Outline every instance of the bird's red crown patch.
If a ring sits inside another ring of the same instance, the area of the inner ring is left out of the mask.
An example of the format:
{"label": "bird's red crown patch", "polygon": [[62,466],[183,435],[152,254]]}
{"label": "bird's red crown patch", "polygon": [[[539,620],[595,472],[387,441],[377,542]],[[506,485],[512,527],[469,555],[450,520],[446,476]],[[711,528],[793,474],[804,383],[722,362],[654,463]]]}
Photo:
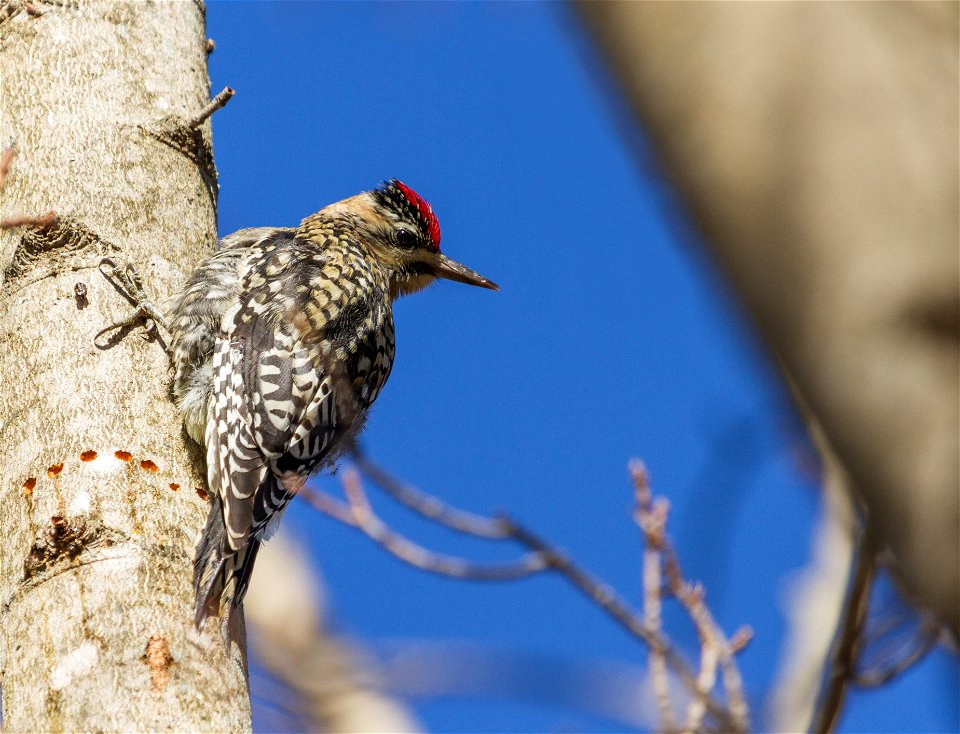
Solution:
{"label": "bird's red crown patch", "polygon": [[384,184],[378,191],[414,215],[420,221],[428,242],[435,250],[439,251],[441,236],[438,219],[433,212],[431,206],[418,194],[414,190],[397,179],[392,179]]}

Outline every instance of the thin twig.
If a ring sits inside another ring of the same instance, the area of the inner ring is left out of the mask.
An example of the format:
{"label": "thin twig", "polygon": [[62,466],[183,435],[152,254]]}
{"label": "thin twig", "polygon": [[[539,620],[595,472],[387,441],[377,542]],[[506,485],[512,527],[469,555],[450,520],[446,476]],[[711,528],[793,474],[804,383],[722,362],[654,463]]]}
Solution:
{"label": "thin twig", "polygon": [[[717,671],[719,659],[718,646],[709,642],[701,641],[701,651],[700,670],[697,681],[702,691],[713,691],[716,685]],[[706,712],[701,699],[693,697],[688,706],[684,732],[697,732],[701,730],[703,719]]]}
{"label": "thin twig", "polygon": [[38,217],[34,217],[23,215],[16,215],[0,220],[0,229],[9,229],[22,226],[30,226],[42,229],[46,229],[52,226],[57,220],[57,215],[53,210],[45,214]]}
{"label": "thin twig", "polygon": [[16,155],[16,149],[11,146],[4,150],[0,156],[0,190],[2,190],[7,173],[8,174],[12,161]]}
{"label": "thin twig", "polygon": [[195,115],[186,121],[187,128],[196,128],[201,125],[217,111],[225,106],[234,95],[236,91],[228,86],[219,93],[201,110]]}
{"label": "thin twig", "polygon": [[[721,665],[728,702],[727,725],[734,730],[744,732],[749,730],[749,712],[743,690],[742,681],[734,659],[734,649],[714,620],[705,602],[705,592],[699,584],[691,584],[684,579],[678,560],[666,535],[666,523],[669,506],[665,499],[653,501],[649,483],[649,476],[641,462],[635,461],[629,465],[637,504],[637,521],[643,531],[646,545],[655,548],[662,561],[669,589],[684,607],[696,628],[700,639],[701,665],[696,688],[701,697],[693,700],[688,707],[685,731],[697,731],[701,729],[705,712],[702,705],[702,701],[711,700],[716,682],[717,662]],[[748,630],[739,630],[736,651],[743,649],[749,639]]]}
{"label": "thin twig", "polygon": [[547,558],[551,568],[565,576],[635,635],[651,646],[665,647],[664,642],[656,635],[652,635],[647,628],[616,595],[612,589],[576,566],[563,554],[507,516],[491,518],[462,511],[399,481],[360,452],[359,448],[353,448],[353,458],[358,468],[379,486],[400,502],[426,517],[453,529],[473,535],[497,539],[512,539]]}
{"label": "thin twig", "polygon": [[[645,621],[648,627],[659,634],[662,630],[661,602],[660,593],[660,570],[661,562],[659,551],[649,547],[644,550],[643,569],[643,580]],[[651,683],[663,726],[666,731],[673,731],[677,728],[670,694],[670,684],[665,657],[659,649],[651,648],[649,655],[649,666]],[[705,710],[702,698],[694,697],[701,709]],[[699,688],[703,691],[710,691],[713,687],[706,687],[700,684]]]}
{"label": "thin twig", "polygon": [[[662,543],[654,542],[657,537],[661,538],[665,531],[666,513],[653,513],[652,508],[651,492],[646,472],[641,463],[633,468],[636,504],[637,508],[635,518],[647,539],[644,545],[642,583],[644,598],[644,617],[647,627],[658,634],[662,631],[662,601],[661,592],[663,587],[661,571],[662,561],[660,550]],[[649,667],[651,684],[664,731],[674,732],[677,727],[670,694],[670,684],[664,654],[652,647],[649,654]],[[699,713],[698,726],[704,715],[706,708],[701,697],[692,697],[691,707],[696,706]],[[706,686],[698,679],[699,691],[712,691],[713,685]]]}
{"label": "thin twig", "polygon": [[360,529],[349,505],[323,492],[315,490],[311,486],[303,485],[297,496],[304,500],[316,510],[323,513],[345,525]]}
{"label": "thin twig", "polygon": [[[644,536],[644,584],[646,609],[655,608],[659,627],[661,588],[661,564],[666,565],[668,590],[686,606],[693,603],[699,591],[683,582],[676,560],[665,564],[664,554],[667,550],[666,525],[669,506],[665,500],[653,500],[648,474],[642,462],[634,462],[629,466],[634,485],[636,506],[635,519]],[[688,705],[684,733],[701,731],[706,712],[705,697],[712,695],[716,684],[716,673],[719,653],[710,630],[704,628],[703,622],[694,617],[695,626],[700,634],[701,658],[697,686],[702,696],[693,697]],[[651,677],[656,688],[659,684],[660,690],[655,690],[663,727],[667,732],[677,729],[665,679],[658,684],[658,676],[664,676],[658,669],[661,658],[653,649],[650,654]]]}
{"label": "thin twig", "polygon": [[742,626],[735,631],[728,641],[731,654],[738,654],[745,649],[754,636],[754,632],[752,628],[748,626]]}
{"label": "thin twig", "polygon": [[[14,215],[0,220],[0,230],[10,229],[22,226],[31,226],[46,229],[53,225],[57,219],[57,215],[53,210],[44,215],[37,217],[22,215]],[[6,177],[9,172],[12,162],[16,155],[16,150],[11,146],[4,150],[0,156],[0,191],[3,187]]]}
{"label": "thin twig", "polygon": [[718,646],[724,686],[727,696],[729,712],[737,729],[745,732],[750,730],[749,710],[743,685],[743,680],[735,661],[731,646],[727,641],[719,627],[715,626],[720,643]]}
{"label": "thin twig", "polygon": [[[722,630],[713,617],[705,602],[705,591],[701,585],[684,582],[674,590],[675,595],[684,607],[697,628],[700,638],[702,652],[705,647],[713,648],[708,654],[702,656],[702,662],[706,665],[714,667],[719,660],[725,692],[727,697],[727,708],[733,730],[740,732],[750,731],[749,711],[741,677],[734,658],[734,649],[738,651],[743,650],[753,633],[747,627],[738,631],[739,636],[736,648],[728,642]],[[713,683],[715,679],[715,671],[703,671],[703,679]],[[676,568],[679,576],[679,567],[669,547],[666,551],[673,559],[671,564]]]}
{"label": "thin twig", "polygon": [[312,507],[345,524],[358,529],[398,559],[422,570],[453,578],[488,581],[500,581],[518,579],[547,570],[547,563],[543,557],[535,553],[528,554],[519,560],[511,563],[495,564],[477,564],[460,558],[432,552],[387,527],[374,513],[367,500],[358,474],[348,470],[342,473],[342,481],[349,503],[343,503],[324,493],[308,488],[302,489],[300,493]]}
{"label": "thin twig", "polygon": [[[705,601],[705,592],[699,584],[684,583],[682,588],[677,593],[677,597],[688,613],[698,632],[701,652],[701,667],[698,681],[704,692],[712,692],[716,684],[718,663],[725,662],[727,646],[725,638],[714,622]],[[687,731],[692,732],[698,731],[702,722],[703,712],[697,701],[692,701],[688,710]],[[731,716],[734,720],[738,731],[746,731],[748,727],[742,714],[734,714],[734,697],[728,689],[729,705]],[[726,686],[727,678],[727,665],[724,664],[724,681]]]}
{"label": "thin twig", "polygon": [[510,537],[508,531],[498,519],[486,517],[457,509],[395,478],[367,457],[357,445],[351,449],[351,457],[358,470],[399,502],[427,518],[454,530],[475,536],[493,539],[504,539]]}

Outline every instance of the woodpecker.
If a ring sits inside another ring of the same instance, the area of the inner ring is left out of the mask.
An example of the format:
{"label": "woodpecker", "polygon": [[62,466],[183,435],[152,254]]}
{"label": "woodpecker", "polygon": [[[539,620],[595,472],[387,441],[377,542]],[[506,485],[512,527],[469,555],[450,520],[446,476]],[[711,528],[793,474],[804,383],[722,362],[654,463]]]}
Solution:
{"label": "woodpecker", "polygon": [[442,278],[498,291],[498,285],[440,252],[440,225],[429,204],[412,189],[395,178],[374,189],[330,205],[305,218],[297,228],[246,228],[223,238],[217,251],[200,265],[171,305],[168,321],[174,374],[173,393],[190,437],[205,446],[211,508],[197,545],[194,572],[197,624],[241,604],[259,547],[274,533],[283,509],[312,472],[331,466],[360,428],[391,372],[395,349],[392,301]]}

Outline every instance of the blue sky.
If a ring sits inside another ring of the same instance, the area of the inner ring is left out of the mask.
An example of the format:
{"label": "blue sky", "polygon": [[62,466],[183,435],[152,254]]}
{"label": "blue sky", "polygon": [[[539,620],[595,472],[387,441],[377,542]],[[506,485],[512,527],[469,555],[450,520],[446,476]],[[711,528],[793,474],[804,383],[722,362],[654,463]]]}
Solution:
{"label": "blue sky", "polygon": [[[727,631],[749,623],[757,636],[740,661],[752,702],[758,710],[773,678],[785,629],[782,606],[786,585],[807,558],[818,487],[800,465],[804,442],[774,369],[690,227],[677,218],[677,200],[650,157],[639,167],[617,115],[620,104],[567,7],[558,4],[213,2],[208,5],[208,33],[218,44],[209,62],[214,92],[229,84],[238,94],[214,119],[214,141],[221,186],[220,235],[245,226],[290,225],[324,205],[397,176],[426,197],[440,218],[445,252],[501,284],[499,294],[445,282],[396,304],[398,357],[389,384],[373,410],[364,439],[367,450],[393,472],[456,505],[479,512],[503,509],[565,549],[637,605],[640,598],[640,542],[630,514],[627,460],[641,456],[672,509],[670,527],[688,576],[705,583],[711,607]],[[413,699],[414,712],[434,731],[619,730],[624,726],[548,700],[545,670],[610,663],[643,665],[645,651],[562,581],[549,577],[498,585],[438,579],[401,565],[363,537],[294,502],[283,530],[307,545],[326,583],[337,628],[379,650],[425,641],[469,646],[519,661],[522,678],[542,684],[524,697]],[[958,728],[957,664],[940,652],[887,688],[853,695],[840,731],[944,731]],[[506,550],[460,539],[418,521],[384,501],[377,504],[384,518],[431,547],[484,559],[508,557]],[[255,725],[261,732],[289,725],[258,698],[255,684]],[[696,645],[686,626],[671,629],[689,650]],[[643,147],[642,129],[625,133]]]}

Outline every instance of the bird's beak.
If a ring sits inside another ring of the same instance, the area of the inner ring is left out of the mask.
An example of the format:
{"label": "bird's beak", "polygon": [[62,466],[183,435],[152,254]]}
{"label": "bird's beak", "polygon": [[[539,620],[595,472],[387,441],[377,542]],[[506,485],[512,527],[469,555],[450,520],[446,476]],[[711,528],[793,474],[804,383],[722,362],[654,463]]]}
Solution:
{"label": "bird's beak", "polygon": [[442,253],[438,253],[433,265],[434,273],[437,277],[494,290],[500,290],[498,285],[469,268],[451,259]]}

